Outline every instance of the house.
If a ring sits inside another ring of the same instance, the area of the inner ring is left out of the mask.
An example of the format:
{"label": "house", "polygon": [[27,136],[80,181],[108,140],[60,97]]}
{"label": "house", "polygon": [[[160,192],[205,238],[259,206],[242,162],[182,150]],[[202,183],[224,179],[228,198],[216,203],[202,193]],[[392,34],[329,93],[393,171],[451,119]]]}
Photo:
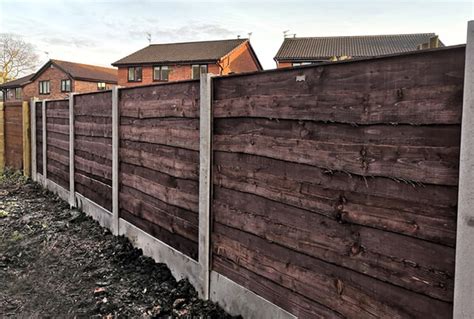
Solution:
{"label": "house", "polygon": [[420,33],[418,34],[374,35],[362,36],[313,37],[301,37],[285,38],[279,50],[274,58],[278,68],[296,66],[321,62],[326,61],[334,61],[355,58],[365,58],[378,56],[419,50],[444,46],[435,33]]}
{"label": "house", "polygon": [[51,59],[35,73],[0,85],[0,89],[4,92],[4,101],[8,101],[29,100],[34,97],[41,99],[57,99],[66,98],[70,92],[89,92],[108,89],[117,84],[117,69],[110,68]]}
{"label": "house", "polygon": [[211,73],[221,75],[262,70],[262,67],[248,39],[232,39],[225,40],[160,44],[152,44],[117,61],[111,65],[118,67],[118,85],[123,86],[130,86],[148,84],[158,82],[176,81],[199,78],[201,73]]}
{"label": "house", "polygon": [[1,101],[23,101],[23,94],[22,89],[26,84],[30,83],[31,79],[34,75],[33,73],[26,76],[10,81],[0,85],[0,89],[2,97]]}

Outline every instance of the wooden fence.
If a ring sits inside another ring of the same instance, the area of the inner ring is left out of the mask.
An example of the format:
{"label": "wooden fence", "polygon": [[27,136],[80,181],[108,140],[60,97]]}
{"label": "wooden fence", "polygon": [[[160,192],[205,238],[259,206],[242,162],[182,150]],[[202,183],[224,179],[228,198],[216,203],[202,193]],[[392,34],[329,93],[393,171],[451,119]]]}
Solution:
{"label": "wooden fence", "polygon": [[6,167],[17,170],[22,170],[26,176],[30,176],[30,119],[28,103],[16,102],[0,102],[0,173]]}
{"label": "wooden fence", "polygon": [[[33,102],[34,178],[93,216],[115,233],[127,236],[148,255],[168,264],[176,277],[189,279],[203,297],[219,302],[229,312],[255,318],[379,318],[444,318],[452,316],[453,304],[461,122],[463,105],[465,46],[458,46],[374,59],[344,62],[242,75],[212,78],[204,74],[200,81],[190,81],[121,89],[97,93],[73,95],[69,100]],[[202,204],[209,200],[210,211]]]}

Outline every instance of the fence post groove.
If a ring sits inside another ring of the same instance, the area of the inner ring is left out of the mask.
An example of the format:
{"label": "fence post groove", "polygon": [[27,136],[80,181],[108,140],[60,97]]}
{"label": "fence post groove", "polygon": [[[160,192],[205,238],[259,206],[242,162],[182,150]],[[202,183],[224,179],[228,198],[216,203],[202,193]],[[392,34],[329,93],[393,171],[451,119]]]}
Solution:
{"label": "fence post groove", "polygon": [[47,187],[47,131],[46,110],[46,100],[43,100],[42,103],[42,148],[43,154],[42,152],[43,162],[43,185],[46,189]]}
{"label": "fence post groove", "polygon": [[32,98],[30,101],[30,132],[31,136],[30,140],[31,144],[31,177],[33,181],[37,181],[37,156],[36,133],[36,98]]}
{"label": "fence post groove", "polygon": [[74,93],[69,94],[69,203],[71,208],[76,206],[75,191],[75,177],[74,172],[75,174],[74,159],[74,119]]}
{"label": "fence post groove", "polygon": [[212,145],[212,74],[201,74],[200,81],[200,126],[199,130],[200,138],[199,156],[200,160],[199,171],[199,225],[198,256],[200,267],[200,280],[202,284],[201,298],[209,299],[210,283],[210,217],[211,193]]}
{"label": "fence post groove", "polygon": [[112,89],[112,210],[113,216],[112,231],[115,235],[119,235],[119,182],[118,178],[119,162],[119,121],[118,98],[118,87],[114,86]]}
{"label": "fence post groove", "polygon": [[454,290],[454,318],[470,318],[474,313],[474,304],[472,300],[474,293],[474,277],[472,273],[474,266],[474,213],[473,209],[474,205],[474,21],[469,21],[468,24],[466,49],[465,54],[465,70],[464,79],[461,133],[461,144],[459,173],[458,206],[456,243],[455,277]]}

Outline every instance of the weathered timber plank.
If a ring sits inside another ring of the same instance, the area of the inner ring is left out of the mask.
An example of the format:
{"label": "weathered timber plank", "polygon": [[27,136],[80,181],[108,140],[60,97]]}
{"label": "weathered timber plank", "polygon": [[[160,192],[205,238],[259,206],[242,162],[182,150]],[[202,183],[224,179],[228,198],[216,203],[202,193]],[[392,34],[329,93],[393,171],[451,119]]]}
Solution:
{"label": "weathered timber plank", "polygon": [[96,156],[107,159],[111,161],[112,159],[112,140],[109,138],[98,137],[86,136],[76,135],[74,143],[75,150],[82,151],[88,153],[92,153]]}
{"label": "weathered timber plank", "polygon": [[322,142],[298,139],[281,138],[261,135],[257,132],[251,134],[229,135],[214,135],[214,149],[219,151],[238,152],[268,157],[298,163],[311,165],[331,170],[338,170],[364,176],[381,176],[423,183],[447,185],[458,185],[458,172],[459,146],[445,147],[437,147],[378,145],[359,143]]}
{"label": "weathered timber plank", "polygon": [[[364,124],[377,123],[456,124],[460,123],[464,64],[464,47],[446,51],[431,52],[424,55],[408,55],[401,57],[311,67],[307,68],[264,73],[251,76],[224,78],[217,78],[214,82],[215,116],[253,116],[317,120]],[[305,80],[296,82],[296,76]],[[284,97],[283,101],[278,101],[280,95]],[[255,100],[255,96],[263,98]],[[442,104],[437,97],[442,98]],[[235,99],[233,103],[228,100]]]}
{"label": "weathered timber plank", "polygon": [[122,162],[145,167],[171,175],[180,178],[198,180],[199,176],[199,152],[162,145],[129,141],[122,141],[120,148],[120,157]]}
{"label": "weathered timber plank", "polygon": [[194,242],[182,237],[175,234],[171,234],[166,230],[154,224],[142,219],[123,209],[120,209],[120,217],[123,218],[136,226],[154,237],[161,240],[166,243],[183,253],[196,260],[198,256],[198,251],[197,242]]}
{"label": "weathered timber plank", "polygon": [[329,173],[311,166],[294,164],[262,157],[221,152],[215,152],[213,177],[215,185],[243,192],[255,194],[276,201],[314,212],[341,221],[364,225],[417,237],[451,246],[455,245],[457,188],[431,185],[411,185],[384,178],[374,178],[366,179],[341,173]]}
{"label": "weathered timber plank", "polygon": [[180,83],[163,86],[157,86],[138,88],[134,88],[121,91],[120,107],[121,117],[148,118],[171,117],[186,117],[195,118],[199,117],[199,82],[194,82],[190,83]]}
{"label": "weathered timber plank", "polygon": [[460,145],[460,125],[441,125],[423,126],[401,125],[372,125],[354,126],[349,124],[327,123],[299,120],[272,120],[257,118],[223,118],[215,121],[214,130],[214,134],[219,135],[238,135],[257,134],[277,138],[296,139],[337,143],[371,144],[375,145],[414,146],[451,147]]}
{"label": "weathered timber plank", "polygon": [[76,95],[74,103],[74,117],[79,116],[86,115],[84,116],[107,117],[111,117],[112,113],[112,96],[111,92],[98,92],[98,93],[83,95]]}
{"label": "weathered timber plank", "polygon": [[449,317],[453,307],[448,303],[439,301],[383,282],[316,259],[264,240],[258,237],[217,223],[214,228],[213,245],[213,252],[244,268],[322,304],[348,318],[406,318],[411,317],[424,318],[428,317],[444,318]]}
{"label": "weathered timber plank", "polygon": [[112,207],[112,190],[111,186],[89,177],[82,173],[78,169],[75,172],[75,187],[76,191],[94,202],[110,211],[111,211]]}
{"label": "weathered timber plank", "polygon": [[305,296],[298,294],[294,291],[283,287],[242,267],[241,267],[222,257],[215,255],[212,260],[213,270],[222,274],[273,303],[274,303],[293,314],[302,319],[327,318],[345,318],[342,315],[314,301],[309,299]]}
{"label": "weathered timber plank", "polygon": [[79,156],[75,156],[75,160],[74,164],[75,168],[91,175],[103,178],[108,180],[112,180],[112,168],[108,165],[102,164],[95,161],[86,159]]}
{"label": "weathered timber plank", "polygon": [[198,240],[198,228],[196,224],[192,224],[185,220],[173,215],[172,213],[155,206],[152,202],[145,202],[137,199],[133,196],[123,191],[119,193],[120,199],[120,207],[134,215],[142,219],[157,225],[166,230],[171,234],[181,236],[195,242]]}
{"label": "weathered timber plank", "polygon": [[169,118],[158,120],[153,119],[125,121],[122,117],[120,128],[120,136],[121,140],[126,140],[130,141],[154,143],[177,147],[198,151],[199,149],[199,120],[195,119]]}
{"label": "weathered timber plank", "polygon": [[128,164],[122,163],[120,167],[120,176],[122,184],[148,194],[160,200],[175,206],[196,212],[198,212],[198,185],[197,181],[179,179],[172,176],[148,169],[142,167],[134,166]]}
{"label": "weathered timber plank", "polygon": [[75,134],[84,136],[103,137],[111,138],[112,136],[112,125],[110,124],[101,124],[82,122],[75,122],[74,126]]}
{"label": "weathered timber plank", "polygon": [[312,256],[356,271],[393,284],[445,301],[452,301],[454,266],[454,249],[413,238],[371,228],[341,223],[307,211],[264,199],[258,196],[233,191],[221,188],[215,188],[214,193],[213,213],[217,222],[251,233],[270,241]]}

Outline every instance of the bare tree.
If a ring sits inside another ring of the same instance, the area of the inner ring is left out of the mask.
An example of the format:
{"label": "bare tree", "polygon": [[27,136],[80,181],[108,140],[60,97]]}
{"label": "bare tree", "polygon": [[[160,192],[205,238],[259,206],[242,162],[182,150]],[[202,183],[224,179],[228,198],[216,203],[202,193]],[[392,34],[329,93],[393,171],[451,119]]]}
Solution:
{"label": "bare tree", "polygon": [[38,61],[38,57],[32,44],[26,42],[20,38],[10,34],[0,33],[0,84],[4,83],[17,78],[19,76],[24,75],[28,72],[32,72],[36,68]]}

